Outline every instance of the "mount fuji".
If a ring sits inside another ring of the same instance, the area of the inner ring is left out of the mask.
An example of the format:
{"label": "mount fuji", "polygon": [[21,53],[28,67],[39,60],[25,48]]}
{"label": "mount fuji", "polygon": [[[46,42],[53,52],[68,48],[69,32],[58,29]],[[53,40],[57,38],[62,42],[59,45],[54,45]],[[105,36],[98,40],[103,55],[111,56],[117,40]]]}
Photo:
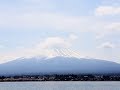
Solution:
{"label": "mount fuji", "polygon": [[28,58],[19,58],[15,60],[10,61],[2,64],[0,64],[0,75],[14,75],[31,74],[107,74],[116,73],[120,73],[120,64],[113,62],[104,60],[94,59],[81,58],[81,56],[79,52],[68,49],[53,49],[55,50],[50,50],[49,52],[45,52],[50,54],[49,55],[43,56],[35,56]]}

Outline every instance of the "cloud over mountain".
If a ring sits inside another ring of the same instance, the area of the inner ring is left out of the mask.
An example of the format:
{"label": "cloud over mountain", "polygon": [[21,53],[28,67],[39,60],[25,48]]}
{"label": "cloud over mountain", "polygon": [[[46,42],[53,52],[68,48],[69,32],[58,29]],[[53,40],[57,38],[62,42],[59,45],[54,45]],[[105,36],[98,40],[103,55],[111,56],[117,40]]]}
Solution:
{"label": "cloud over mountain", "polygon": [[104,42],[106,43],[103,43],[99,46],[96,48],[109,48],[107,49],[111,48],[115,48],[115,45],[114,44],[109,42]]}

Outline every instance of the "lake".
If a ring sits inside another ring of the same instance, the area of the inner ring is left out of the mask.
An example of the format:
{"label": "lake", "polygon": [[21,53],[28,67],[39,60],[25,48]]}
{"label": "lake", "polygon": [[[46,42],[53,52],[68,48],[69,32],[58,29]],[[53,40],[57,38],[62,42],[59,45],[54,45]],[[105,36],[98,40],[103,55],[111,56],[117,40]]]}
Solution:
{"label": "lake", "polygon": [[120,82],[79,82],[81,81],[75,82],[67,82],[59,81],[61,82],[56,82],[52,81],[54,82],[0,82],[0,90],[120,90]]}

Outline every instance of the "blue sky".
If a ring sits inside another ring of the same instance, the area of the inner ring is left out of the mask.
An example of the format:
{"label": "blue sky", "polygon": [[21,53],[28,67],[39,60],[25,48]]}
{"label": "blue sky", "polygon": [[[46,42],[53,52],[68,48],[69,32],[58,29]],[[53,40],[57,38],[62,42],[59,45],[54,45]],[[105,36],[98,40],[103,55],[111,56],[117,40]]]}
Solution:
{"label": "blue sky", "polygon": [[[25,52],[34,52],[30,50],[36,48],[44,48],[40,46],[46,46],[48,49],[47,44],[52,46],[50,47],[58,46],[61,48],[70,48],[79,51],[81,54],[81,56],[93,58],[108,59],[114,61],[120,62],[120,28],[120,0],[0,0],[0,53],[1,59],[0,57],[1,62],[5,61],[6,59],[10,59],[14,57],[19,56],[20,52],[24,53]],[[35,51],[39,53],[41,51]],[[28,54],[30,53],[26,53],[24,54]],[[52,41],[55,40],[54,42]]]}

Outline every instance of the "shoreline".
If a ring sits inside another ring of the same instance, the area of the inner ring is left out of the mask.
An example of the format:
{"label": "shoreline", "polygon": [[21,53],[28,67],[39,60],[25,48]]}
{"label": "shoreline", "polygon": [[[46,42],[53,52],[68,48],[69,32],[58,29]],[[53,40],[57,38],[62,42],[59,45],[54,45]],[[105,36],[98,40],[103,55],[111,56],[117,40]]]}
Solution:
{"label": "shoreline", "polygon": [[54,74],[56,75],[26,75],[12,76],[0,76],[0,82],[23,82],[30,81],[28,82],[35,81],[41,82],[48,81],[120,81],[120,75],[91,75],[93,74],[85,75],[76,75],[72,74],[64,75],[60,75]]}

